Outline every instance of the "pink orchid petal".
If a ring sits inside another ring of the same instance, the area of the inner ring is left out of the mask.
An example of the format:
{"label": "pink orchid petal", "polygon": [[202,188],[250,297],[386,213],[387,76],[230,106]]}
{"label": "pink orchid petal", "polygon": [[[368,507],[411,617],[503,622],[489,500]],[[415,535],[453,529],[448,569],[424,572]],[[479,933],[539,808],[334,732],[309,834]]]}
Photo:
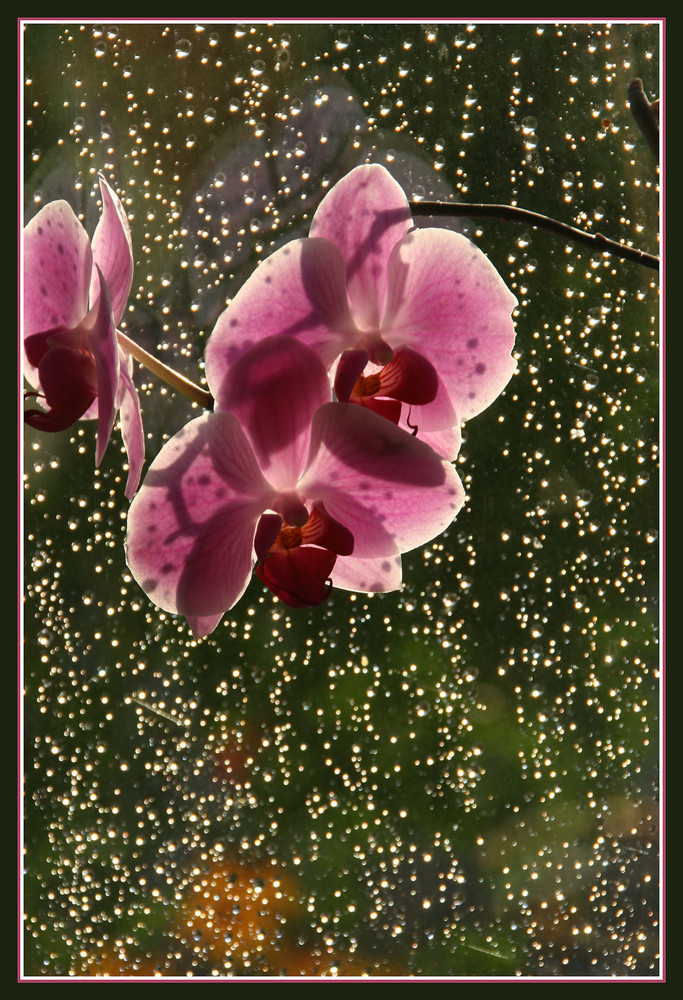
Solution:
{"label": "pink orchid petal", "polygon": [[132,499],[138,489],[145,455],[144,433],[138,395],[131,376],[132,359],[127,358],[121,350],[119,360],[119,376],[118,401],[122,436],[128,459],[129,469],[125,493],[127,499]]}
{"label": "pink orchid petal", "polygon": [[199,617],[189,616],[187,618],[188,624],[193,635],[197,638],[203,638],[215,630],[222,618],[224,613],[222,612],[216,615]]}
{"label": "pink orchid petal", "polygon": [[409,206],[405,193],[385,168],[377,164],[358,166],[344,176],[323,198],[313,218],[309,237],[322,237],[331,241],[339,247],[346,264],[348,297],[355,322],[363,330],[378,329],[384,309],[386,296],[386,269],[392,248],[406,233],[412,224]]}
{"label": "pink orchid petal", "polygon": [[94,361],[92,356],[66,346],[57,345],[48,350],[41,361],[39,369],[41,386],[44,396],[47,410],[29,409],[25,411],[24,418],[27,424],[39,430],[57,432],[68,428],[79,419],[92,403],[96,393],[96,374]]}
{"label": "pink orchid petal", "polygon": [[[88,296],[92,267],[92,253],[87,234],[67,202],[55,201],[45,206],[26,226],[23,237],[23,337],[59,327],[66,330],[76,327],[84,318],[88,310]],[[36,367],[26,363],[25,374],[31,386],[38,385]]]}
{"label": "pink orchid petal", "polygon": [[88,319],[84,325],[88,327],[88,346],[95,360],[97,377],[97,400],[98,404],[97,419],[98,424],[97,431],[96,465],[99,466],[111,436],[117,409],[117,396],[119,380],[119,352],[108,289],[97,266],[94,273],[98,276],[100,286],[95,305],[88,315]]}
{"label": "pink orchid petal", "polygon": [[394,348],[406,343],[434,364],[446,394],[431,407],[431,429],[438,429],[434,416],[449,401],[461,422],[484,410],[501,393],[517,365],[511,355],[515,334],[511,313],[517,303],[495,268],[481,251],[460,234],[442,229],[423,229],[411,232],[396,246],[388,264],[388,291],[386,312],[382,322],[383,332]]}
{"label": "pink orchid petal", "polygon": [[[101,271],[110,293],[115,326],[120,323],[129,296],[133,274],[133,261],[132,242],[128,220],[121,202],[101,173],[99,179],[102,201],[102,213],[93,237],[92,246],[94,261]],[[93,273],[93,298],[99,292]]]}
{"label": "pink orchid petal", "polygon": [[337,399],[342,402],[347,402],[355,385],[369,361],[369,352],[359,348],[358,350],[346,350],[341,355],[334,374],[334,388]]}
{"label": "pink orchid petal", "polygon": [[235,604],[248,585],[252,570],[254,533],[260,514],[270,506],[275,496],[262,475],[249,442],[232,413],[210,413],[191,421],[162,448],[149,470],[129,509],[127,533],[127,560],[134,577],[156,605],[168,611],[180,613],[195,622],[221,615]]}
{"label": "pink orchid petal", "polygon": [[186,617],[201,617],[223,613],[231,608],[242,595],[250,580],[254,562],[253,553],[254,534],[261,511],[260,506],[254,502],[235,500],[214,514],[210,520],[204,523],[186,552],[177,583],[176,596],[178,611]]}
{"label": "pink orchid petal", "polygon": [[255,572],[259,579],[284,603],[293,608],[313,607],[321,603],[329,596],[331,588],[330,576],[337,558],[336,554],[325,549],[307,545],[302,545],[292,549],[274,552],[268,556],[264,562],[256,567]]}
{"label": "pink orchid petal", "polygon": [[365,593],[383,593],[400,589],[402,581],[401,556],[393,556],[377,559],[361,559],[353,557],[340,557],[337,561],[331,575],[334,588]]}
{"label": "pink orchid petal", "polygon": [[320,408],[313,419],[309,462],[298,491],[313,502],[322,502],[327,513],[350,530],[354,537],[354,556],[369,558],[399,554],[424,543],[445,529],[464,503],[464,491],[454,468],[425,444],[366,408],[352,404],[332,403]]}
{"label": "pink orchid petal", "polygon": [[309,445],[310,424],[316,410],[331,399],[331,386],[325,367],[317,354],[310,348],[292,337],[274,336],[262,340],[238,358],[225,373],[216,402],[216,408],[234,413],[251,441],[263,472],[272,486],[279,490],[293,490],[304,467]]}
{"label": "pink orchid petal", "polygon": [[443,458],[450,462],[454,461],[459,453],[462,437],[460,426],[456,423],[448,427],[438,430],[425,429],[422,422],[422,417],[429,412],[429,407],[404,407],[398,425],[432,448]]}
{"label": "pink orchid petal", "polygon": [[226,371],[242,353],[265,337],[283,335],[296,338],[316,351],[328,367],[342,350],[354,342],[358,335],[350,316],[346,294],[344,262],[338,249],[327,241],[307,238],[293,241],[278,250],[260,264],[220,316],[208,341],[205,354],[207,380],[212,394],[220,403],[222,382]]}

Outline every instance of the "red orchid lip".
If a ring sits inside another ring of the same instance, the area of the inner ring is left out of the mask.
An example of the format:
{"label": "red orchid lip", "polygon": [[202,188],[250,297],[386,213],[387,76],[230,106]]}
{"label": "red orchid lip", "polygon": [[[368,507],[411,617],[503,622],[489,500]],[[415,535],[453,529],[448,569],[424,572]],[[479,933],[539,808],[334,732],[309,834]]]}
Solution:
{"label": "red orchid lip", "polygon": [[[256,530],[254,546],[257,557],[256,574],[263,583],[285,603],[293,607],[315,606],[328,598],[332,586],[329,579],[339,555],[351,555],[354,546],[353,535],[348,529],[327,514],[322,507],[314,505],[305,523],[301,526],[284,523],[278,515],[266,513],[260,519]],[[264,547],[269,542],[268,550],[264,551]],[[273,539],[273,532],[277,528],[277,533]]]}
{"label": "red orchid lip", "polygon": [[404,346],[399,348],[390,362],[377,371],[368,375],[360,375],[349,398],[355,402],[360,398],[377,396],[401,401],[411,405],[427,405],[435,399],[439,382],[436,370],[429,360],[409,347]]}
{"label": "red orchid lip", "polygon": [[263,564],[257,566],[255,572],[259,579],[284,603],[293,608],[314,607],[324,602],[330,595],[332,588],[331,576],[338,554],[312,545],[301,545],[294,548],[272,553]]}
{"label": "red orchid lip", "polygon": [[49,343],[49,336],[43,339],[42,334],[30,340],[36,341],[40,338],[46,346],[38,364],[42,393],[33,393],[44,398],[47,409],[28,409],[24,411],[24,421],[35,429],[47,432],[57,432],[65,430],[82,417],[97,397],[97,382],[95,360],[88,351],[58,344],[54,346]]}

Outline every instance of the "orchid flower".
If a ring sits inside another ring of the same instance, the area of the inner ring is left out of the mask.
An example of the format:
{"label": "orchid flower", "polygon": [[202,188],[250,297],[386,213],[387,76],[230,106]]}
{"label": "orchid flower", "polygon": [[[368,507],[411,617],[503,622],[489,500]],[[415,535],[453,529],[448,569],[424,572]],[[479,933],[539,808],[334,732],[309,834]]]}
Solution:
{"label": "orchid flower", "polygon": [[411,228],[410,206],[401,187],[381,165],[363,165],[352,170],[325,195],[313,218],[309,236],[281,247],[258,267],[220,316],[206,347],[206,368],[208,381],[261,337],[279,334],[295,337],[315,350],[333,374],[337,399],[362,404],[413,430],[451,460],[459,448],[459,424],[484,410],[502,391],[516,367],[511,352],[515,336],[511,313],[517,301],[486,256],[461,234],[441,228]]}
{"label": "orchid flower", "polygon": [[195,636],[207,636],[242,595],[256,566],[257,575],[282,600],[293,607],[312,606],[327,598],[331,586],[373,592],[397,589],[401,582],[401,554],[428,541],[448,526],[464,502],[464,491],[453,466],[424,443],[366,408],[332,401],[328,373],[315,351],[293,338],[276,336],[262,340],[226,369],[212,387],[217,409],[193,420],[167,442],[153,462],[128,512],[126,549],[129,568],[144,591],[160,608],[186,617]]}
{"label": "orchid flower", "polygon": [[97,419],[96,465],[100,464],[110,438],[117,412],[120,412],[122,433],[130,465],[125,495],[132,498],[138,486],[144,457],[144,439],[138,398],[131,376],[131,360],[118,345],[116,328],[123,314],[132,283],[133,261],[130,231],[122,204],[103,176],[99,177],[103,209],[91,243],[84,228],[66,201],[53,201],[40,210],[24,229],[24,296],[23,303],[24,375],[33,390],[25,395],[36,398],[43,408],[25,409],[25,422],[42,431],[62,431],[80,419]]}

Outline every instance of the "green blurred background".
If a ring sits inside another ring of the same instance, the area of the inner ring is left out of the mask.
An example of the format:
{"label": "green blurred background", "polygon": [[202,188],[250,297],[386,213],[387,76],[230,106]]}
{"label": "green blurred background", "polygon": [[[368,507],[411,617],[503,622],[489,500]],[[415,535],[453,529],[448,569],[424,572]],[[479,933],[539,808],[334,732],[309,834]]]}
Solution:
{"label": "green blurred background", "polygon": [[[517,295],[517,372],[500,399],[466,426],[457,467],[468,493],[466,507],[445,534],[405,557],[403,590],[375,596],[337,592],[318,609],[292,612],[256,581],[208,639],[194,641],[184,621],[156,610],[132,578],[125,563],[125,457],[116,431],[100,469],[94,470],[95,427],[87,422],[57,436],[25,431],[25,780],[24,975],[31,977],[99,976],[652,977],[659,973],[659,670],[658,281],[656,273],[508,222],[453,221],[479,245]],[[67,198],[92,234],[98,215],[96,172],[103,171],[123,200],[131,222],[136,270],[124,331],[194,381],[201,381],[203,348],[219,313],[259,260],[306,228],[324,191],[357,162],[385,163],[412,197],[515,204],[658,253],[658,170],[627,109],[627,82],[640,76],[651,99],[658,96],[660,28],[658,24],[448,23],[28,23],[24,24],[25,220],[54,198]],[[147,463],[196,411],[136,366],[146,433]]]}

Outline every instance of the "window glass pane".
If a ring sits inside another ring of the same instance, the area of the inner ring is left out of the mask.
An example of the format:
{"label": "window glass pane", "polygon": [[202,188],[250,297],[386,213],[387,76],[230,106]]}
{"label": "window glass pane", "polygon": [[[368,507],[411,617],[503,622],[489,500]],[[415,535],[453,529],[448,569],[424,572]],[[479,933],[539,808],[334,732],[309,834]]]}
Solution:
{"label": "window glass pane", "polygon": [[[496,402],[466,424],[455,466],[467,492],[465,507],[444,534],[404,556],[402,589],[375,595],[338,590],[313,609],[290,609],[255,579],[209,637],[195,639],[183,618],[159,610],[135,582],[126,563],[126,456],[118,429],[95,471],[96,426],[85,420],[55,435],[25,427],[25,974],[29,976],[653,977],[659,975],[659,603],[659,307],[657,271],[515,221],[468,216],[415,222],[460,230],[485,253],[516,297],[516,372]],[[659,96],[659,23],[154,23],[24,23],[24,222],[55,198],[68,201],[91,236],[99,218],[99,171],[120,196],[131,226],[135,271],[121,331],[204,388],[204,347],[219,315],[260,261],[307,230],[324,193],[358,163],[384,164],[412,199],[516,205],[658,254],[658,164],[628,109],[628,81],[638,76],[651,100]],[[133,375],[143,409],[147,469],[162,445],[202,410],[136,363]]]}

